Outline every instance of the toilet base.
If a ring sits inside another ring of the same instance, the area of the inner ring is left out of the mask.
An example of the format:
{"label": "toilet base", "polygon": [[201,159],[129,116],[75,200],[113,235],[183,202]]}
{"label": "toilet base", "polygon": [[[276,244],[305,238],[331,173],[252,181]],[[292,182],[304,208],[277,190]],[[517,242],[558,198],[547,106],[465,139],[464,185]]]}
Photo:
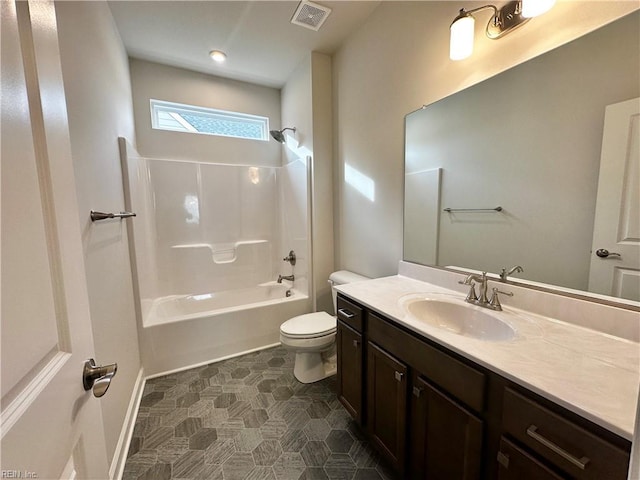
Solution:
{"label": "toilet base", "polygon": [[298,381],[305,384],[319,381],[336,374],[337,368],[337,359],[334,347],[326,352],[296,352],[294,368],[294,375]]}

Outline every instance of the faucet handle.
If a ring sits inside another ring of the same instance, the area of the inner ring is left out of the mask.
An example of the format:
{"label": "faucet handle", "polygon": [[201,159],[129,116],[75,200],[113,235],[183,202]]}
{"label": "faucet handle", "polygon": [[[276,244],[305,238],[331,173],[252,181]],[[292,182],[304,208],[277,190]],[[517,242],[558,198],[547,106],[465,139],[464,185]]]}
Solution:
{"label": "faucet handle", "polygon": [[462,280],[458,281],[458,284],[465,285],[471,285],[473,281],[473,274],[469,274],[471,275],[467,275],[464,280]]}
{"label": "faucet handle", "polygon": [[498,294],[502,294],[504,295],[511,296],[510,297],[514,295],[513,292],[505,292],[501,291],[497,288],[493,288],[492,291],[493,292],[490,300],[489,301],[489,308],[493,309],[494,310],[501,311],[502,309],[501,303],[500,303]]}
{"label": "faucet handle", "polygon": [[479,300],[475,290],[474,275],[470,274],[463,280],[458,281],[458,284],[469,286],[470,288],[465,301],[469,303],[475,303]]}
{"label": "faucet handle", "polygon": [[291,250],[288,255],[288,256],[283,258],[284,263],[285,262],[289,262],[292,266],[294,266],[296,265],[296,260],[297,260],[295,252],[292,250]]}
{"label": "faucet handle", "polygon": [[469,291],[465,300],[469,303],[474,303],[478,301],[478,297],[475,290],[475,283],[471,282]]}

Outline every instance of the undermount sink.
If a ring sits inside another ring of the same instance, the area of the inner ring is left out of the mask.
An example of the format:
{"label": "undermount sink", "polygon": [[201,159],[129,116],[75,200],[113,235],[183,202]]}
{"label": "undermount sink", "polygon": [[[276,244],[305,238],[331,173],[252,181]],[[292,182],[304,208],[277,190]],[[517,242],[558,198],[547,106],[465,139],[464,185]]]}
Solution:
{"label": "undermount sink", "polygon": [[507,322],[498,317],[510,315],[505,312],[497,312],[481,307],[469,304],[464,301],[453,296],[442,294],[434,294],[410,298],[402,302],[405,310],[413,319],[431,326],[464,336],[486,341],[508,341],[513,339],[517,333]]}

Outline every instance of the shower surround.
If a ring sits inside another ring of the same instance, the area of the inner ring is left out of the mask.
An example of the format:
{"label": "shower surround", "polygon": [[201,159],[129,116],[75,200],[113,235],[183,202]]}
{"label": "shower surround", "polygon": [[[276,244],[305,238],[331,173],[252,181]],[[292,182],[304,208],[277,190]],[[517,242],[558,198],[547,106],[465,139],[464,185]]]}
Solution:
{"label": "shower surround", "polygon": [[[279,343],[279,324],[291,317],[310,311],[309,286],[309,173],[308,162],[296,161],[281,167],[253,165],[218,164],[142,158],[125,139],[120,139],[125,188],[126,207],[137,213],[129,229],[134,284],[138,306],[142,355],[146,375],[152,375],[198,365]],[[292,248],[299,258],[294,268],[282,260]],[[279,274],[287,275],[295,273],[295,282],[275,283]]]}

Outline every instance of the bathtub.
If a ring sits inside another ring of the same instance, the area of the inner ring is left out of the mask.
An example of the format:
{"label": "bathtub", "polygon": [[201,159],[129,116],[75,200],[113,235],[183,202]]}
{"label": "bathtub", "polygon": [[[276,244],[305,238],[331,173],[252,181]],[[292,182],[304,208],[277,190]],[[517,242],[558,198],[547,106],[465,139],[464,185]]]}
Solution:
{"label": "bathtub", "polygon": [[[310,161],[294,161],[283,166],[245,165],[144,158],[122,137],[119,142],[123,171],[126,209],[138,212],[138,221],[128,224],[129,239],[140,350],[145,376],[167,373],[208,363],[278,344],[280,325],[291,317],[311,312],[313,308],[309,285],[311,256],[309,230]],[[286,293],[291,282],[275,283],[278,274],[288,274],[292,271],[282,264],[282,258],[290,249],[298,252],[295,287],[287,298]]]}
{"label": "bathtub", "polygon": [[232,312],[254,309],[269,305],[306,299],[307,296],[287,285],[270,282],[253,287],[201,294],[187,295],[174,295],[155,299],[151,304],[144,322],[145,327],[196,319],[206,317],[214,317]]}
{"label": "bathtub", "polygon": [[301,291],[291,288],[284,283],[271,282],[253,287],[194,295],[172,295],[148,301],[140,337],[146,376],[169,373],[213,362],[279,344],[279,326],[288,319],[311,311],[311,299]]}

